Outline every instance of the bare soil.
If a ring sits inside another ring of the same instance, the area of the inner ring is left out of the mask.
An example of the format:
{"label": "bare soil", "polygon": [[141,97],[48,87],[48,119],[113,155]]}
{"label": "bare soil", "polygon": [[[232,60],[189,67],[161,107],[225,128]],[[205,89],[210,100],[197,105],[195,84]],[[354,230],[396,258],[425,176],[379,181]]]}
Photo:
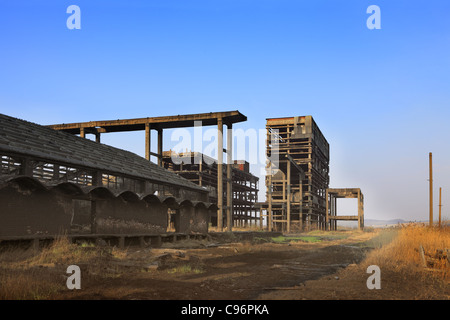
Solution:
{"label": "bare soil", "polygon": [[364,262],[367,252],[375,248],[377,232],[341,232],[329,238],[321,234],[316,242],[295,240],[275,243],[269,239],[255,238],[250,241],[233,241],[233,239],[215,238],[203,241],[183,241],[173,244],[168,243],[160,248],[128,248],[121,258],[115,257],[100,269],[94,271],[88,266],[81,266],[82,277],[81,290],[64,290],[57,295],[56,299],[100,300],[107,299],[132,300],[245,300],[352,299],[449,299],[450,293],[448,286],[432,278],[424,278],[388,270],[381,275],[382,285],[381,290],[369,290],[366,285],[368,276]]}

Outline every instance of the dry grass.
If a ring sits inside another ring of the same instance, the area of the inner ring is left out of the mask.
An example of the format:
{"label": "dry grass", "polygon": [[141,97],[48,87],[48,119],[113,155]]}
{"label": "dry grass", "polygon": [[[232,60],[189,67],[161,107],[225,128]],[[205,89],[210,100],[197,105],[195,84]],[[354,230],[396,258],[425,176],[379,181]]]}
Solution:
{"label": "dry grass", "polygon": [[103,248],[90,245],[79,245],[71,243],[66,236],[60,236],[49,246],[44,248],[40,251],[35,251],[31,249],[26,250],[17,248],[3,251],[0,255],[0,300],[22,300],[53,299],[60,292],[64,290],[68,290],[66,286],[67,267],[73,264],[78,265],[89,274],[100,274],[103,269],[112,258],[121,257],[124,253],[117,251],[113,253],[111,248]]}
{"label": "dry grass", "polygon": [[401,227],[398,231],[398,236],[388,244],[370,253],[366,260],[367,264],[372,264],[398,272],[412,272],[424,275],[431,273],[436,276],[446,281],[450,281],[450,264],[447,259],[433,259],[433,263],[432,268],[424,268],[419,249],[422,246],[426,254],[435,257],[437,250],[450,249],[450,226],[440,228],[436,227],[430,227],[423,224],[409,224]]}
{"label": "dry grass", "polygon": [[[51,245],[38,252],[20,249],[3,251],[0,255],[0,300],[14,300],[55,299],[63,292],[67,294],[66,279],[66,270],[68,265],[75,264],[81,267],[83,276],[82,282],[88,277],[106,277],[105,270],[110,267],[111,260],[126,260],[131,258],[126,251],[115,248],[72,244],[67,238],[62,236]],[[450,226],[440,228],[431,228],[425,225],[411,224],[395,229],[393,233],[389,230],[377,231],[377,237],[371,232],[371,247],[376,248],[369,253],[363,265],[377,265],[383,270],[384,292],[388,292],[391,281],[384,279],[389,275],[407,279],[409,284],[412,274],[414,279],[418,276],[424,279],[432,277],[447,284],[450,279],[450,263],[443,259],[434,261],[433,268],[423,268],[418,247],[423,246],[426,253],[433,255],[437,250],[450,249]],[[368,233],[354,231],[350,232],[330,233],[322,235],[319,231],[310,232],[310,236],[327,236],[330,242],[335,238],[343,243],[349,241],[364,240]],[[183,273],[195,273],[203,271],[202,266],[190,263],[187,265],[179,266],[175,265],[170,267],[168,272]],[[248,252],[252,252],[258,248],[247,242],[242,243],[233,243],[229,245],[230,252],[237,254]],[[395,287],[392,296],[397,296],[399,288]],[[368,278],[366,272],[361,272],[362,277]],[[421,283],[418,287],[420,292],[424,291]],[[414,287],[408,287],[408,291],[413,291]]]}
{"label": "dry grass", "polygon": [[28,262],[31,264],[65,264],[86,263],[92,260],[97,258],[98,251],[94,246],[90,245],[81,245],[74,244],[69,241],[67,237],[59,237],[48,247],[44,248],[39,255],[37,255]]}
{"label": "dry grass", "polygon": [[59,284],[56,279],[43,270],[31,269],[26,272],[22,270],[13,270],[0,268],[0,300],[36,300],[49,299],[60,290],[64,289],[61,280]]}

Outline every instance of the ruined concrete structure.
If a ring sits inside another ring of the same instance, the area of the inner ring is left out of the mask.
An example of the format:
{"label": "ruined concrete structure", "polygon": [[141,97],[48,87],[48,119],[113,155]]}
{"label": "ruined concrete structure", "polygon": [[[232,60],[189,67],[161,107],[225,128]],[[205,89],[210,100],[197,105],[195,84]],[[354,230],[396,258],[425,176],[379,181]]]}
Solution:
{"label": "ruined concrete structure", "polygon": [[[362,193],[360,188],[329,188],[326,192],[326,222],[327,230],[337,230],[337,221],[340,220],[350,221],[352,220],[358,222],[358,229],[362,230],[364,227],[364,197]],[[337,198],[353,198],[357,199],[357,215],[338,215],[337,204]]]}
{"label": "ruined concrete structure", "polygon": [[[217,172],[222,172],[224,168],[223,153],[225,152],[227,156],[226,167],[226,178],[222,175],[217,175],[217,224],[219,231],[223,230],[223,221],[227,221],[227,227],[228,231],[232,230],[233,203],[232,180],[232,143],[233,139],[231,130],[234,123],[246,121],[247,117],[236,110],[237,111],[216,112],[170,116],[151,117],[132,119],[125,119],[62,124],[57,124],[49,126],[54,129],[63,131],[74,134],[79,134],[82,138],[87,134],[95,134],[97,142],[100,142],[100,135],[104,133],[143,130],[145,130],[145,158],[150,161],[151,156],[157,157],[158,166],[162,166],[163,156],[163,130],[167,129],[217,125],[218,136],[217,141],[217,149],[224,152],[218,152],[217,167]],[[157,130],[157,152],[151,152],[151,130]],[[223,145],[224,130],[223,125],[227,125],[226,139],[227,143],[226,150]],[[224,203],[224,196],[226,196],[226,206]],[[224,186],[226,186],[226,192],[224,192]],[[226,211],[226,219],[223,218]]]}
{"label": "ruined concrete structure", "polygon": [[273,159],[278,159],[278,161],[269,163],[266,179],[266,202],[261,205],[261,210],[266,210],[269,229],[276,229],[285,231],[309,229],[313,227],[320,228],[325,228],[326,218],[326,190],[329,184],[329,144],[311,116],[302,116],[300,117],[276,118],[268,118],[266,123],[267,137],[267,157]]}
{"label": "ruined concrete structure", "polygon": [[209,203],[208,190],[133,153],[39,125],[0,114],[0,149],[1,163],[0,186],[0,237],[70,233],[101,233],[105,234],[132,233],[166,233],[169,221],[168,216],[169,208],[173,213],[173,220],[176,232],[185,233],[207,233],[210,212],[217,210],[217,205]]}
{"label": "ruined concrete structure", "polygon": [[[195,152],[175,153],[171,151],[167,151],[163,153],[163,166],[169,170],[173,171],[192,182],[209,190],[209,198],[211,203],[217,203],[218,164],[216,160],[199,152]],[[232,203],[233,207],[232,224],[237,227],[248,226],[260,218],[253,209],[258,197],[258,189],[259,177],[250,173],[250,167],[248,162],[243,160],[234,160],[232,167]],[[227,198],[227,190],[226,183],[227,171],[222,170],[223,182],[223,198]],[[211,214],[213,226],[217,225],[217,214]],[[224,224],[226,224],[226,217],[224,217]]]}
{"label": "ruined concrete structure", "polygon": [[[338,220],[353,220],[358,221],[358,229],[364,229],[364,207],[363,194],[359,188],[329,188],[329,145],[312,116],[299,116],[301,117],[268,118],[266,123],[267,137],[267,158],[272,159],[267,168],[266,183],[266,202],[258,204],[259,210],[266,212],[269,230],[275,229],[287,232],[299,230],[309,230],[315,228],[325,230],[336,230]],[[358,216],[341,215],[337,214],[337,198],[356,198],[358,202]]]}
{"label": "ruined concrete structure", "polygon": [[[1,162],[0,185],[0,239],[13,236],[57,235],[63,233],[83,235],[102,234],[121,235],[128,234],[159,235],[174,231],[181,234],[206,234],[211,220],[222,232],[224,224],[230,232],[233,226],[246,226],[259,220],[261,227],[265,216],[267,229],[288,232],[317,228],[335,230],[337,220],[357,220],[360,230],[364,225],[363,195],[360,189],[329,189],[329,144],[311,116],[279,118],[268,118],[266,123],[267,137],[266,153],[269,160],[266,178],[266,202],[257,203],[259,178],[251,174],[247,161],[232,161],[232,124],[247,120],[239,111],[209,113],[122,120],[100,121],[43,126],[0,114],[0,152]],[[198,152],[189,152],[178,154],[183,163],[173,161],[172,152],[163,152],[163,130],[171,128],[217,125],[218,135],[217,143],[218,159],[212,159]],[[100,133],[127,131],[145,130],[145,157],[100,143]],[[353,197],[358,199],[358,216],[341,216],[337,214],[337,198]],[[156,130],[158,135],[157,153],[150,152],[151,130]],[[226,135],[227,147],[223,148],[223,124],[228,128]],[[87,133],[96,134],[96,142],[85,138]],[[157,158],[157,164],[150,162],[152,156]],[[228,155],[225,164],[222,153]]]}

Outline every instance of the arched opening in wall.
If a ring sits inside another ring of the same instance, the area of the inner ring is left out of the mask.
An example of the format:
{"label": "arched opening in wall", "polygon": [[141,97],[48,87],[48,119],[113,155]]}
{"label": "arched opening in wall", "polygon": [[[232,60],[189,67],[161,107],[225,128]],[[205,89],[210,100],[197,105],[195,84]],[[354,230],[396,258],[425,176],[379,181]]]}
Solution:
{"label": "arched opening in wall", "polygon": [[167,232],[175,232],[179,229],[180,221],[180,207],[176,200],[172,197],[167,197],[163,202],[163,204],[167,206]]}
{"label": "arched opening in wall", "polygon": [[168,223],[167,232],[175,232],[176,230],[175,225],[175,221],[177,217],[178,211],[177,209],[172,209],[168,208],[168,213],[167,217]]}

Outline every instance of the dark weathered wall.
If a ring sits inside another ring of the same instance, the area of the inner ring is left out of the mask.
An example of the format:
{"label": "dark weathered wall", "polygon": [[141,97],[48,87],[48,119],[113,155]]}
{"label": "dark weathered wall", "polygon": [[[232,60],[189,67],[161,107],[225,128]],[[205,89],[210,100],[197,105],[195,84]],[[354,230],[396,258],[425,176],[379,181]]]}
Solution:
{"label": "dark weathered wall", "polygon": [[161,233],[166,232],[168,222],[167,209],[165,205],[158,203],[148,203],[144,201],[126,201],[119,198],[102,201],[97,201],[96,217],[97,233]]}
{"label": "dark weathered wall", "polygon": [[61,234],[69,231],[72,215],[72,199],[44,190],[31,190],[14,185],[10,185],[0,190],[0,236],[17,236],[43,234]]}
{"label": "dark weathered wall", "polygon": [[[185,201],[179,206],[175,199],[161,203],[158,198],[149,197],[142,200],[132,196],[118,197],[95,195],[77,195],[71,196],[56,189],[48,190],[44,187],[35,185],[29,181],[25,180],[18,183],[12,183],[0,189],[0,237],[47,234],[51,235],[64,234],[90,233],[105,234],[166,233],[168,225],[168,206],[177,211],[175,218],[175,228],[178,233],[207,233],[210,212],[203,204],[195,206],[189,201]],[[91,196],[96,200],[88,200]]]}
{"label": "dark weathered wall", "polygon": [[73,200],[73,208],[72,229],[74,232],[84,230],[84,232],[89,231],[90,233],[91,215],[91,201],[87,200]]}
{"label": "dark weathered wall", "polygon": [[176,232],[185,233],[190,233],[191,231],[191,227],[193,223],[194,215],[194,207],[190,204],[184,204],[186,205],[181,205],[179,211],[179,220],[178,229],[176,225]]}
{"label": "dark weathered wall", "polygon": [[193,220],[193,224],[191,226],[191,230],[192,232],[203,233],[207,233],[208,231],[209,215],[209,211],[206,207],[202,205],[197,205],[195,209]]}

